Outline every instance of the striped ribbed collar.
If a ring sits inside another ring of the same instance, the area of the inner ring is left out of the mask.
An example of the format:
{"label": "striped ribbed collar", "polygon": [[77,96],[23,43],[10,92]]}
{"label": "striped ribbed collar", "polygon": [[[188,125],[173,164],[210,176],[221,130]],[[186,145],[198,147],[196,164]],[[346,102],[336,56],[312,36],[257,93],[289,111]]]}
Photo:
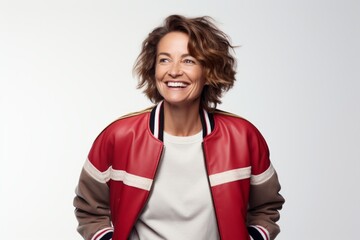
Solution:
{"label": "striped ribbed collar", "polygon": [[[160,140],[163,141],[164,124],[164,111],[163,102],[161,102],[153,108],[151,112],[150,119],[150,129],[154,136]],[[203,130],[203,138],[204,138],[212,132],[214,128],[214,121],[213,114],[208,113],[205,109],[200,109],[199,112]]]}

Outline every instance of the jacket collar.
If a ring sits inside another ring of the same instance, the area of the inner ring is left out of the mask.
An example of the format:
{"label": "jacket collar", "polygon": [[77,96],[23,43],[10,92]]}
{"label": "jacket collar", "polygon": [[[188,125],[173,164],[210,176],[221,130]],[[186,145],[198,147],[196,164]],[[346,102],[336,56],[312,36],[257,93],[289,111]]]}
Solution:
{"label": "jacket collar", "polygon": [[[150,129],[153,135],[160,140],[163,141],[164,123],[164,110],[163,101],[162,101],[152,109],[150,116]],[[214,128],[214,119],[213,114],[208,113],[205,109],[200,109],[199,112],[203,130],[203,138],[204,138],[212,132]]]}

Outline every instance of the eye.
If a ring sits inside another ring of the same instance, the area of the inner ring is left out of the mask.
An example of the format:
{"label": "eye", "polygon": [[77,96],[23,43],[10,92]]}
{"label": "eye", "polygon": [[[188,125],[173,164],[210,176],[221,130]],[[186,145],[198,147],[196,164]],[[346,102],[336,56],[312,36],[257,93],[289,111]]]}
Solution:
{"label": "eye", "polygon": [[187,58],[188,59],[185,59],[182,61],[186,64],[196,64],[195,60]]}
{"label": "eye", "polygon": [[166,63],[170,62],[170,59],[168,58],[159,58],[158,61],[158,63]]}

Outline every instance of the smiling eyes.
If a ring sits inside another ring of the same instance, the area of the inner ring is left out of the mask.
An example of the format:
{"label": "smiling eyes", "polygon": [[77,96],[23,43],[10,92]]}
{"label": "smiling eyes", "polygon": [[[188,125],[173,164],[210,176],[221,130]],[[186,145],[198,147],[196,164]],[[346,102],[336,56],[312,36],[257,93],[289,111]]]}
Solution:
{"label": "smiling eyes", "polygon": [[[181,64],[182,63],[189,65],[193,65],[197,64],[196,60],[195,60],[191,58],[185,58],[181,60]],[[169,63],[173,61],[171,58],[165,57],[161,57],[158,59],[158,63],[163,64]]]}

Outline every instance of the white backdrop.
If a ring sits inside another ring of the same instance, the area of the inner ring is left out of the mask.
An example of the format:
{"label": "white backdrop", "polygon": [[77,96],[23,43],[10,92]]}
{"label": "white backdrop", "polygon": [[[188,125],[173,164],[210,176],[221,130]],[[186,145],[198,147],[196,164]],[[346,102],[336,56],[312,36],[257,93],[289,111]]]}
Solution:
{"label": "white backdrop", "polygon": [[81,239],[75,230],[77,225],[73,212],[72,201],[80,170],[95,137],[107,124],[123,114],[142,109],[151,104],[136,87],[136,80],[132,75],[132,68],[143,38],[169,14],[177,13],[189,16],[211,15],[222,29],[231,36],[233,44],[242,46],[236,50],[238,69],[236,86],[226,95],[220,108],[242,115],[256,125],[268,141],[273,163],[277,170],[283,187],[282,192],[287,201],[282,212],[280,240],[358,239],[358,229],[360,210],[359,184],[360,156],[360,95],[360,6],[359,1],[344,0],[332,1],[323,0],[273,1],[266,0],[250,1],[239,0],[229,1],[208,0],[138,1],[96,1],[0,0],[0,160],[1,164],[0,183],[0,239],[31,240],[46,240]]}

